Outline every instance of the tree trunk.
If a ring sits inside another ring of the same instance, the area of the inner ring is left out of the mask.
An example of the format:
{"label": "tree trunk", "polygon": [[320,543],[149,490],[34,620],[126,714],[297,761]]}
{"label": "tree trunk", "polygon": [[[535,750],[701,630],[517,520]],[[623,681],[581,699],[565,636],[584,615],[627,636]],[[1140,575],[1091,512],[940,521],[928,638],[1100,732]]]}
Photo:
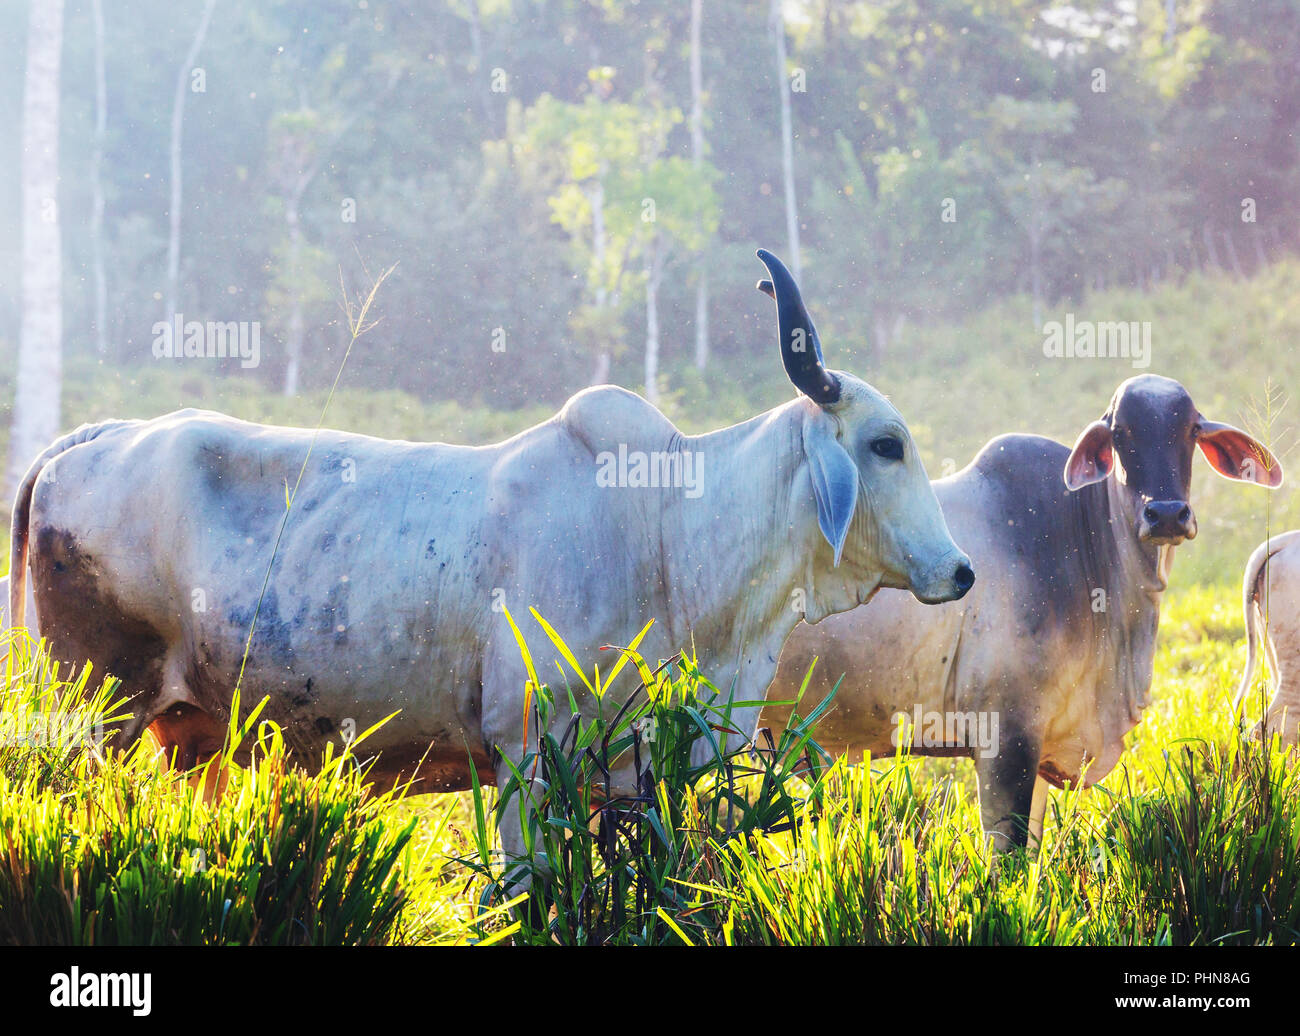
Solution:
{"label": "tree trunk", "polygon": [[887,320],[882,313],[876,312],[872,319],[874,344],[875,342],[874,364],[878,370],[884,362],[889,351],[890,339]]}
{"label": "tree trunk", "polygon": [[660,341],[657,302],[665,261],[665,250],[660,234],[654,233],[647,247],[646,262],[647,288],[646,293],[645,398],[655,405],[659,400],[657,383],[659,368]]}
{"label": "tree trunk", "polygon": [[[690,74],[692,101],[690,124],[693,163],[697,169],[703,164],[704,154],[701,37],[703,0],[692,0],[690,35]],[[706,368],[709,356],[708,301],[708,285],[707,256],[702,256],[697,266],[697,279],[695,325],[695,366],[701,370]]]}
{"label": "tree trunk", "polygon": [[1226,249],[1235,278],[1244,279],[1244,274],[1235,246],[1231,232],[1225,231],[1223,233]]}
{"label": "tree trunk", "polygon": [[1263,233],[1262,228],[1256,227],[1251,234],[1251,237],[1254,248],[1257,264],[1255,271],[1257,274],[1263,271],[1268,265],[1268,259],[1263,241]]}
{"label": "tree trunk", "polygon": [[104,26],[102,0],[92,0],[92,18],[94,30],[94,59],[96,100],[94,133],[90,175],[92,196],[91,236],[91,255],[94,302],[94,340],[97,353],[103,357],[107,352],[107,286],[104,256],[103,223],[105,200],[102,178],[102,169],[107,113],[104,43]]}
{"label": "tree trunk", "polygon": [[777,70],[781,102],[782,159],[790,269],[796,281],[801,281],[801,267],[798,220],[793,167],[793,141],[791,100],[787,68],[787,57],[782,0],[771,0],[770,25],[775,42]]}
{"label": "tree trunk", "polygon": [[1208,223],[1203,226],[1203,237],[1205,242],[1207,255],[1207,262],[1209,267],[1212,271],[1216,271],[1221,268],[1210,225]]}
{"label": "tree trunk", "polygon": [[165,315],[167,319],[172,319],[177,311],[181,234],[182,182],[181,162],[183,121],[186,95],[191,71],[196,61],[206,35],[216,0],[206,0],[198,28],[184,61],[178,72],[174,91],[171,124],[170,157],[170,196],[167,284]]}
{"label": "tree trunk", "polygon": [[7,494],[11,495],[32,461],[55,437],[60,425],[62,319],[60,222],[57,197],[59,172],[60,73],[64,7],[62,0],[39,0],[30,4],[22,124],[22,267],[21,282],[22,304],[16,391],[10,446]]}
{"label": "tree trunk", "polygon": [[284,395],[289,398],[297,395],[304,334],[304,319],[301,286],[301,229],[299,213],[300,203],[306,183],[286,200],[286,221],[288,225],[290,282],[292,286],[286,345],[287,358],[284,387]]}
{"label": "tree trunk", "polygon": [[[608,245],[604,219],[604,191],[603,180],[598,176],[592,189],[590,199],[593,217],[593,260],[595,275],[595,307],[603,312],[608,302],[608,294],[605,282]],[[608,349],[599,349],[590,385],[599,385],[608,383],[610,368],[610,357]]]}
{"label": "tree trunk", "polygon": [[1030,257],[1030,291],[1032,300],[1033,322],[1035,328],[1041,329],[1043,324],[1042,317],[1043,297],[1041,247],[1040,237],[1036,230],[1032,230],[1029,235]]}
{"label": "tree trunk", "polygon": [[471,54],[474,65],[473,73],[488,135],[495,135],[490,86],[484,67],[484,51],[481,27],[481,15],[478,0],[468,0],[471,41]]}

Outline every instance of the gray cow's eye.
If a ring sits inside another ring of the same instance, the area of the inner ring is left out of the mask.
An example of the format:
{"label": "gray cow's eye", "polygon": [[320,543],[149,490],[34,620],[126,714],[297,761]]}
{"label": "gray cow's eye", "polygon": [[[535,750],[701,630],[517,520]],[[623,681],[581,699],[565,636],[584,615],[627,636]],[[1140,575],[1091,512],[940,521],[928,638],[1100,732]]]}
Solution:
{"label": "gray cow's eye", "polygon": [[872,451],[881,457],[889,460],[902,461],[904,454],[903,442],[899,438],[892,436],[884,436],[873,440],[870,444]]}

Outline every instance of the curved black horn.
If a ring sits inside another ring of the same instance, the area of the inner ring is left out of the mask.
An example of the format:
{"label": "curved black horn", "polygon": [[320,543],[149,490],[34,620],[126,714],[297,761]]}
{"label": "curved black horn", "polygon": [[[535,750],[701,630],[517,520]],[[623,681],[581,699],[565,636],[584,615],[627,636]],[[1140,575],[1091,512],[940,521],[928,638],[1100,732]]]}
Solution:
{"label": "curved black horn", "polygon": [[777,308],[779,340],[783,364],[790,380],[799,390],[820,404],[828,405],[840,400],[841,388],[839,382],[824,366],[819,339],[814,325],[804,305],[796,282],[785,266],[769,251],[760,248],[756,254],[767,268],[770,276]]}

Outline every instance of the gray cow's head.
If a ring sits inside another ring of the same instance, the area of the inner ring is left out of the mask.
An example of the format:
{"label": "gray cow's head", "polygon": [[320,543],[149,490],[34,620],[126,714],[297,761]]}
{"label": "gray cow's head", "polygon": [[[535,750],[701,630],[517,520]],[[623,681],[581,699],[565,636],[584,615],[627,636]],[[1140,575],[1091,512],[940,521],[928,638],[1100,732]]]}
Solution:
{"label": "gray cow's head", "polygon": [[1283,479],[1281,465],[1265,446],[1241,429],[1204,419],[1179,381],[1148,374],[1126,380],[1119,386],[1105,415],[1082,431],[1067,461],[1063,478],[1071,491],[1104,480],[1113,473],[1129,500],[1139,541],[1155,546],[1175,545],[1197,536],[1197,522],[1189,500],[1193,450],[1198,447],[1215,471],[1226,478],[1277,488]]}
{"label": "gray cow's head", "polygon": [[937,603],[961,598],[975,582],[969,558],[954,544],[914,442],[900,413],[882,394],[853,375],[825,368],[818,336],[792,275],[771,252],[758,250],[771,278],[757,286],[776,301],[782,359],[790,380],[809,401],[803,426],[803,442],[820,528],[833,553],[836,568],[842,561],[860,585],[908,589],[922,602]]}

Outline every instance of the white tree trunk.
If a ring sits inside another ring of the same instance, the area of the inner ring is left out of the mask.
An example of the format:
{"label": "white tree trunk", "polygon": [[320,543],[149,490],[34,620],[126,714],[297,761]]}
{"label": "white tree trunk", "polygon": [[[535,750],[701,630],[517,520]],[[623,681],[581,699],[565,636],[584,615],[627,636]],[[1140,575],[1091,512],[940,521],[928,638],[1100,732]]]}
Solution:
{"label": "white tree trunk", "polygon": [[[702,165],[704,157],[702,65],[701,52],[701,37],[703,0],[692,0],[690,34],[690,75],[692,102],[690,125],[693,163],[697,169]],[[708,291],[707,257],[702,257],[697,266],[697,280],[695,326],[695,366],[701,370],[706,368],[709,356]]]}
{"label": "white tree trunk", "polygon": [[34,0],[30,5],[22,125],[22,306],[16,392],[11,434],[7,493],[11,495],[32,461],[54,438],[60,426],[62,319],[60,221],[58,207],[60,94],[60,72],[63,29],[63,0]]}
{"label": "white tree trunk", "polygon": [[204,41],[216,0],[206,0],[199,25],[183,64],[178,71],[174,92],[171,125],[170,158],[170,217],[167,273],[166,318],[171,319],[177,311],[181,234],[182,194],[182,171],[181,166],[183,125],[185,101],[190,83],[190,75]]}
{"label": "white tree trunk", "polygon": [[1032,318],[1034,328],[1041,331],[1043,326],[1043,317],[1044,291],[1042,275],[1041,237],[1037,223],[1032,222],[1029,234],[1030,264],[1030,291],[1032,298]]}
{"label": "white tree trunk", "polygon": [[648,244],[646,252],[646,337],[645,360],[645,397],[650,403],[657,404],[659,400],[657,381],[659,370],[660,340],[657,301],[664,268],[664,250],[660,235],[655,233]]}
{"label": "white tree trunk", "polygon": [[484,49],[482,37],[481,18],[478,0],[469,0],[468,5],[471,39],[471,52],[473,64],[473,75],[476,83],[487,135],[494,134],[494,123],[489,79],[484,67]]}
{"label": "white tree trunk", "polygon": [[[592,188],[590,199],[593,213],[593,262],[595,278],[595,305],[598,310],[603,310],[608,304],[608,292],[605,283],[608,245],[604,219],[604,189],[602,179],[598,176]],[[608,349],[599,349],[590,385],[608,384],[610,369],[610,355]]]}
{"label": "white tree trunk", "polygon": [[104,256],[103,223],[105,199],[101,172],[106,131],[107,110],[104,47],[104,25],[102,0],[92,0],[92,17],[94,32],[95,108],[95,123],[91,164],[92,215],[91,222],[91,254],[94,301],[94,340],[97,353],[101,356],[107,354],[107,287]]}
{"label": "white tree trunk", "polygon": [[778,83],[781,100],[782,160],[789,256],[788,264],[796,281],[801,281],[801,267],[798,220],[793,167],[793,139],[790,85],[788,77],[785,32],[782,0],[771,0],[770,25],[775,42]]}
{"label": "white tree trunk", "polygon": [[302,299],[302,292],[300,203],[307,184],[303,183],[302,188],[290,196],[286,204],[286,218],[289,234],[289,255],[288,259],[290,282],[292,286],[286,345],[287,359],[283,395],[289,398],[297,396],[304,337],[304,319]]}

